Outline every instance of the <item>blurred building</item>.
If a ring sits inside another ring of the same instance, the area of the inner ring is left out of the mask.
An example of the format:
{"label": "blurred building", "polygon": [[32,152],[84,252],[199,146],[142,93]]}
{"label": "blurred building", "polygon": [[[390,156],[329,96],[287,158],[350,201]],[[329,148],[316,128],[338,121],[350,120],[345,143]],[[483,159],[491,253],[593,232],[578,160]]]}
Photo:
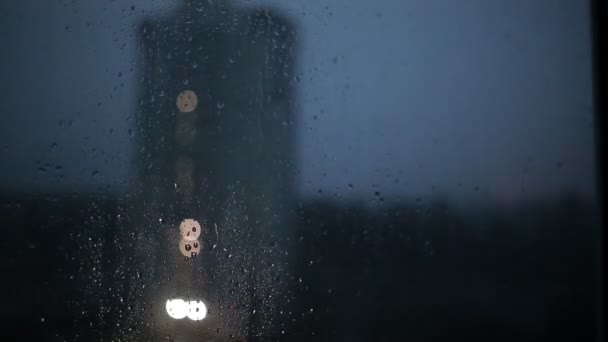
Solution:
{"label": "blurred building", "polygon": [[[281,331],[280,304],[286,288],[282,283],[289,277],[288,260],[292,229],[286,217],[292,202],[291,180],[294,100],[292,89],[295,35],[293,25],[285,18],[268,9],[241,10],[225,3],[193,0],[184,2],[174,14],[159,18],[150,18],[141,25],[138,47],[143,58],[141,83],[142,89],[137,120],[138,208],[134,223],[137,228],[133,256],[141,267],[141,279],[133,279],[129,298],[138,308],[132,316],[134,322],[147,304],[157,308],[144,324],[151,327],[142,338],[173,336],[204,337],[208,340],[273,335]],[[172,320],[164,310],[165,301],[173,298],[202,299],[210,311],[204,321]],[[202,223],[201,252],[194,258],[184,257],[178,247],[179,224],[185,218],[192,218]]]}

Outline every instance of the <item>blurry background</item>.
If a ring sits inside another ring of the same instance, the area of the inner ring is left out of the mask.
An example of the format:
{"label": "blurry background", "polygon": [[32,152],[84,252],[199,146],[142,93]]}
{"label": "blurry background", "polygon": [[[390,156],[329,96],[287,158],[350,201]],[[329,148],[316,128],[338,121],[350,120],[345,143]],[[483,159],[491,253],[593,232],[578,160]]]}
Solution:
{"label": "blurry background", "polygon": [[[400,337],[487,337],[549,338],[569,332],[596,338],[598,279],[598,222],[593,125],[590,15],[586,1],[365,1],[235,1],[241,10],[270,9],[284,17],[295,30],[297,53],[291,78],[293,117],[281,124],[289,130],[294,162],[292,188],[295,206],[288,213],[296,228],[288,252],[293,258],[287,280],[291,301],[282,303],[288,316],[275,333],[305,340],[371,340],[380,333]],[[92,271],[94,262],[109,265],[124,259],[108,242],[131,231],[120,220],[132,213],[132,195],[137,192],[137,136],[143,134],[135,119],[144,75],[140,26],[143,21],[175,13],[180,1],[27,1],[0,4],[0,36],[6,45],[1,59],[0,156],[5,165],[0,169],[5,265],[9,277],[4,290],[19,288],[49,294],[65,289],[56,299],[71,298],[75,309],[95,293],[96,289],[69,292],[91,284],[91,275],[108,276],[113,268]],[[15,293],[13,304],[0,309],[3,316],[36,328],[32,334],[75,340],[82,335],[103,336],[122,316],[93,306],[84,319],[62,304],[51,306]],[[91,246],[76,242],[91,236]],[[139,328],[134,322],[123,333]],[[193,21],[193,27],[204,22],[202,17]],[[69,282],[80,276],[80,285]]]}
{"label": "blurry background", "polygon": [[[569,189],[590,196],[594,191],[593,111],[591,105],[591,54],[589,16],[587,2],[521,1],[470,1],[448,4],[441,1],[382,1],[374,4],[364,1],[243,1],[245,7],[268,6],[282,10],[298,27],[299,47],[297,81],[296,148],[298,161],[297,190],[303,197],[319,197],[318,189],[324,190],[324,196],[346,198],[368,197],[380,189],[386,200],[438,194],[457,200],[511,203],[523,198],[554,195]],[[143,18],[175,9],[176,1],[160,1],[47,1],[29,1],[2,5],[2,35],[7,47],[2,63],[3,87],[2,158],[12,166],[3,169],[1,188],[21,193],[38,189],[125,192],[134,171],[131,148],[136,91],[140,77],[137,61],[137,23]]]}

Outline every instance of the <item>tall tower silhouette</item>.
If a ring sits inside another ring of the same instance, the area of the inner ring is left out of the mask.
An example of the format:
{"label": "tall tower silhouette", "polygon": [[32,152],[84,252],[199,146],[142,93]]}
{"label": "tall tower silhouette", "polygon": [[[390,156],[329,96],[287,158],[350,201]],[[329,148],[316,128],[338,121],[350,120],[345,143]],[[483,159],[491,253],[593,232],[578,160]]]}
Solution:
{"label": "tall tower silhouette", "polygon": [[[292,201],[292,140],[295,34],[293,26],[287,19],[268,9],[240,9],[222,2],[193,0],[183,2],[175,12],[161,18],[150,18],[141,24],[138,49],[143,59],[140,97],[137,118],[136,138],[137,144],[138,192],[137,244],[132,252],[143,269],[141,279],[132,281],[131,298],[141,298],[141,303],[133,303],[144,311],[146,304],[156,308],[146,319],[150,327],[143,337],[153,339],[167,336],[204,337],[209,340],[275,335],[281,331],[281,303],[286,293],[285,283],[290,276],[288,254],[292,230],[288,217]],[[165,302],[174,298],[205,301],[209,311],[207,317],[199,322],[171,319],[164,308]],[[201,224],[200,253],[191,256],[179,252],[180,222],[186,219],[195,219]],[[153,284],[141,289],[142,284]]]}

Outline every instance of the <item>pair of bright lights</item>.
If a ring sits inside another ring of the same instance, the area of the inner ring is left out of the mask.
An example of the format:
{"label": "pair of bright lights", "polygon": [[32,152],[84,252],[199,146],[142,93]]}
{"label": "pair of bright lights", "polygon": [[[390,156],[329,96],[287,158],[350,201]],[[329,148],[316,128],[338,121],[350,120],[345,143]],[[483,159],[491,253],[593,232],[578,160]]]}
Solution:
{"label": "pair of bright lights", "polygon": [[173,299],[171,300],[167,300],[166,305],[166,309],[169,316],[175,319],[182,319],[186,317],[190,318],[192,320],[197,321],[201,320],[205,318],[207,314],[207,309],[205,305],[202,301],[198,300],[192,301],[185,301],[181,299]]}

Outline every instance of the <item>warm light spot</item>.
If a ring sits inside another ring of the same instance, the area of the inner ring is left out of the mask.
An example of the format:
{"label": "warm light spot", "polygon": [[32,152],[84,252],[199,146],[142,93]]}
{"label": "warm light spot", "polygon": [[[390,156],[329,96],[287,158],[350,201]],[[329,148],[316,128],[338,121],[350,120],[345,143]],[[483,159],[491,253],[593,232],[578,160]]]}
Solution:
{"label": "warm light spot", "polygon": [[200,242],[197,240],[191,241],[182,239],[179,244],[179,247],[180,251],[184,256],[189,257],[195,257],[200,253],[201,245],[200,247]]}
{"label": "warm light spot", "polygon": [[190,318],[192,320],[198,321],[204,319],[207,314],[207,309],[205,304],[201,300],[189,301],[187,302],[181,299],[174,299],[172,300],[167,300],[166,305],[166,309],[169,316],[175,319],[182,319],[186,317]]}
{"label": "warm light spot", "polygon": [[192,112],[197,106],[198,102],[198,98],[195,92],[191,90],[185,90],[180,93],[177,97],[176,104],[180,112]]}
{"label": "warm light spot", "polygon": [[180,299],[175,299],[171,300],[167,300],[166,305],[166,309],[169,316],[175,319],[181,319],[187,316],[189,310],[189,306],[184,300]]}
{"label": "warm light spot", "polygon": [[197,220],[191,219],[186,219],[181,222],[180,227],[180,233],[182,240],[193,241],[197,240],[201,233],[201,226]]}
{"label": "warm light spot", "polygon": [[188,317],[189,318],[196,321],[201,320],[205,318],[207,314],[207,309],[205,305],[202,301],[196,300],[198,301],[190,301],[189,304],[189,311],[187,315]]}

